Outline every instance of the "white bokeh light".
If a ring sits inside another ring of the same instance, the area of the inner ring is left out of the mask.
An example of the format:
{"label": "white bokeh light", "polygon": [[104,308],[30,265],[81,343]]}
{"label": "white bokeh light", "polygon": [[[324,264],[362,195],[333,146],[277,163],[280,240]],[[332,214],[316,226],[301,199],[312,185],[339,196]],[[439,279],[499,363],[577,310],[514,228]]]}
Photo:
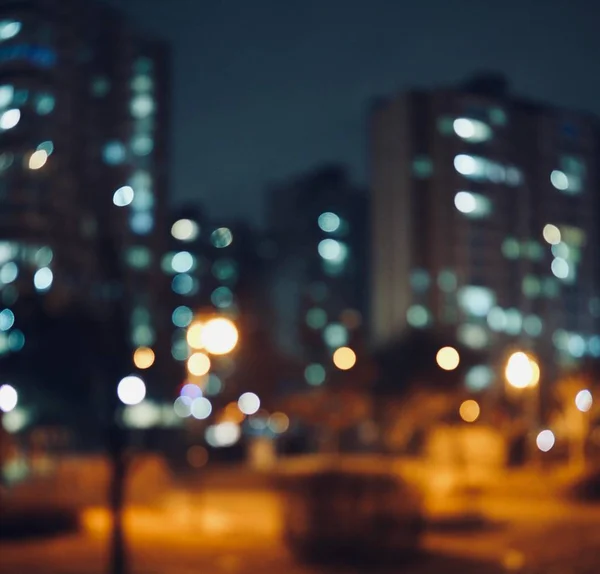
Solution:
{"label": "white bokeh light", "polygon": [[242,394],[239,398],[238,402],[238,406],[241,412],[246,415],[252,415],[256,413],[260,408],[260,399],[255,393],[247,392]]}
{"label": "white bokeh light", "polygon": [[203,420],[209,417],[212,411],[212,404],[207,398],[203,397],[198,397],[193,400],[191,404],[191,414],[195,419],[199,420]]}
{"label": "white bokeh light", "polygon": [[140,377],[133,375],[123,378],[119,383],[117,389],[117,394],[122,403],[131,406],[136,405],[142,402],[146,395],[146,386],[144,382]]}
{"label": "white bokeh light", "polygon": [[133,202],[135,195],[133,188],[129,186],[122,186],[114,192],[113,197],[113,204],[118,207],[124,207],[129,205]]}
{"label": "white bokeh light", "polygon": [[15,388],[8,384],[4,384],[0,386],[0,411],[6,413],[10,412],[15,409],[18,403],[18,394]]}
{"label": "white bokeh light", "polygon": [[575,404],[578,410],[584,413],[588,412],[592,407],[593,403],[593,399],[592,395],[590,391],[585,389],[578,392],[575,399]]}
{"label": "white bokeh light", "polygon": [[539,450],[543,452],[547,452],[551,450],[555,443],[555,437],[552,431],[547,429],[540,432],[537,436],[536,440],[536,444]]}
{"label": "white bokeh light", "polygon": [[186,242],[195,240],[199,233],[199,226],[195,221],[188,219],[180,219],[173,224],[171,228],[171,233],[172,237],[180,241]]}
{"label": "white bokeh light", "polygon": [[21,118],[21,113],[19,109],[10,109],[0,114],[0,129],[4,130],[8,130],[14,128],[19,122]]}
{"label": "white bokeh light", "polygon": [[47,267],[42,267],[34,274],[34,278],[33,280],[36,290],[41,291],[47,291],[51,287],[53,280],[53,274],[51,269]]}

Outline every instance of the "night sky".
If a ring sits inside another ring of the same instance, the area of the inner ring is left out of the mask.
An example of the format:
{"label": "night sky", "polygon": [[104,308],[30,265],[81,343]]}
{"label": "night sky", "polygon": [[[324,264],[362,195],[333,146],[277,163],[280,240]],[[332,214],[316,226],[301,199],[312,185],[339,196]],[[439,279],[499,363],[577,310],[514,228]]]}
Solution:
{"label": "night sky", "polygon": [[517,92],[562,105],[600,112],[600,35],[597,24],[600,11],[591,0],[269,0],[111,0],[131,14],[139,25],[172,43],[174,60],[173,163],[173,200],[204,200],[213,216],[241,216],[260,222],[262,215],[262,191],[268,181],[280,179],[329,160],[347,162],[358,182],[366,182],[365,104],[372,96],[392,93],[409,87],[453,83],[477,69],[491,68],[508,74]]}

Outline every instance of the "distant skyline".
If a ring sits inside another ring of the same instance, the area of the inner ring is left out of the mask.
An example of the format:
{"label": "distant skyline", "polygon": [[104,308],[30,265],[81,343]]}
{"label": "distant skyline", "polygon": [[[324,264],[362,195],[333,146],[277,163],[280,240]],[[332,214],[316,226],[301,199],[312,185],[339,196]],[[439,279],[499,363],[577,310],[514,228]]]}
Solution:
{"label": "distant skyline", "polygon": [[587,0],[506,0],[499,2],[476,0],[422,0],[418,2],[383,0],[203,0],[110,0],[127,11],[141,27],[168,41],[172,45],[174,70],[172,198],[177,202],[202,200],[211,214],[218,217],[243,217],[260,223],[263,213],[263,192],[269,181],[285,178],[324,162],[337,161],[347,164],[358,183],[366,183],[366,105],[373,96],[394,94],[404,89],[456,83],[478,70],[491,69],[507,74],[514,92],[562,106],[590,111],[600,115],[600,75],[596,72],[600,56],[599,7]]}

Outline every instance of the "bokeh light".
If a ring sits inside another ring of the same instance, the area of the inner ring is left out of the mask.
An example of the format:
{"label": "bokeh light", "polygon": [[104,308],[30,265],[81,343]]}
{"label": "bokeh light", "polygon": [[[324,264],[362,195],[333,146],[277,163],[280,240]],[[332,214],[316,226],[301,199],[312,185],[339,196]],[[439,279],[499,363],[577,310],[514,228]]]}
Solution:
{"label": "bokeh light", "polygon": [[510,356],[505,369],[505,375],[508,382],[511,386],[517,389],[523,389],[531,386],[535,386],[539,381],[540,375],[539,365],[533,359],[523,352],[515,352]]}
{"label": "bokeh light", "polygon": [[15,388],[9,384],[4,384],[0,386],[0,412],[8,413],[15,409],[18,403],[18,394]]}
{"label": "bokeh light", "polygon": [[451,347],[443,347],[437,352],[436,357],[436,361],[439,367],[444,370],[449,371],[455,370],[458,366],[460,362],[460,356],[458,352],[455,348]]}
{"label": "bokeh light", "polygon": [[203,338],[202,334],[203,328],[203,323],[197,322],[190,325],[187,331],[186,338],[189,346],[195,349],[203,349]]}
{"label": "bokeh light", "polygon": [[238,405],[239,409],[243,414],[248,415],[252,415],[256,413],[260,408],[260,400],[258,396],[254,393],[250,392],[245,392],[239,397],[238,401]]}
{"label": "bokeh light", "polygon": [[268,422],[268,426],[271,431],[276,434],[281,434],[285,432],[289,429],[290,421],[288,416],[284,413],[280,412],[277,412],[272,414],[269,418]]}
{"label": "bokeh light", "polygon": [[578,410],[584,413],[588,412],[592,407],[593,403],[593,399],[592,395],[590,391],[585,389],[578,392],[575,399],[575,404]]}
{"label": "bokeh light", "polygon": [[233,446],[241,437],[241,429],[239,425],[231,422],[225,422],[210,426],[206,429],[205,436],[207,443],[211,446],[216,448]]}
{"label": "bokeh light", "polygon": [[147,347],[139,347],[134,351],[133,361],[136,367],[140,369],[147,369],[151,367],[154,363],[155,359],[155,353],[151,348]]}
{"label": "bokeh light", "polygon": [[117,389],[117,394],[122,403],[132,406],[140,403],[144,400],[146,393],[146,387],[144,381],[140,378],[138,376],[132,375],[123,378],[119,383]]}
{"label": "bokeh light", "polygon": [[201,341],[204,349],[208,352],[214,355],[223,355],[232,351],[237,344],[239,335],[236,327],[231,320],[224,318],[215,318],[207,321],[202,329],[201,336]]}
{"label": "bokeh light", "polygon": [[211,362],[209,357],[205,353],[197,352],[192,354],[189,358],[187,362],[187,368],[190,374],[197,376],[202,376],[208,373],[211,366]]}
{"label": "bokeh light", "polygon": [[460,406],[459,411],[460,416],[462,420],[469,423],[473,423],[479,418],[480,414],[480,407],[476,400],[469,399],[464,401]]}
{"label": "bokeh light", "polygon": [[338,369],[343,370],[348,370],[352,368],[356,363],[356,355],[354,351],[348,347],[340,347],[334,352],[333,356],[333,360],[334,364]]}
{"label": "bokeh light", "polygon": [[199,226],[195,221],[188,219],[180,219],[173,224],[171,228],[171,233],[172,237],[180,241],[187,242],[195,240],[199,233]]}
{"label": "bokeh light", "polygon": [[46,164],[48,157],[48,153],[43,148],[32,153],[29,159],[28,166],[30,170],[37,170],[42,168]]}
{"label": "bokeh light", "polygon": [[537,436],[536,440],[536,444],[539,450],[543,452],[547,452],[551,450],[555,443],[555,438],[554,433],[550,430],[547,429],[540,432]]}
{"label": "bokeh light", "polygon": [[209,417],[212,412],[212,404],[207,398],[203,397],[198,397],[192,401],[191,406],[191,413],[194,418],[199,420],[203,420]]}

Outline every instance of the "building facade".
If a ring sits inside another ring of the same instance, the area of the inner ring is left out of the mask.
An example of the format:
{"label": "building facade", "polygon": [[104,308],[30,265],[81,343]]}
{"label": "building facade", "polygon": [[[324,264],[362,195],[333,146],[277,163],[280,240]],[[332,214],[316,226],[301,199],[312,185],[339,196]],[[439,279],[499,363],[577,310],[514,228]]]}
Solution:
{"label": "building facade", "polygon": [[272,187],[269,191],[268,208],[268,224],[272,240],[277,247],[276,257],[270,267],[266,282],[269,293],[271,325],[274,338],[281,351],[304,364],[305,385],[318,386],[324,384],[333,369],[332,354],[337,348],[353,344],[362,338],[367,304],[367,270],[366,266],[368,206],[366,192],[351,182],[343,166],[332,165],[322,167]]}
{"label": "building facade", "polygon": [[[120,13],[102,4],[86,0],[33,0],[25,2],[4,2],[0,8],[0,294],[4,316],[13,315],[11,322],[5,321],[0,336],[0,352],[17,352],[24,337],[26,345],[28,327],[10,308],[29,293],[57,312],[82,306],[101,315],[111,298],[125,297],[129,323],[130,346],[152,348],[157,363],[148,372],[149,381],[159,390],[169,368],[169,345],[159,341],[170,319],[161,305],[168,287],[160,268],[160,258],[165,249],[168,164],[169,50],[162,44],[137,32]],[[167,356],[159,356],[164,347]]]}
{"label": "building facade", "polygon": [[[372,111],[370,127],[372,210],[371,338],[375,345],[383,344],[407,328],[433,328],[447,332],[472,349],[490,350],[493,360],[500,360],[509,347],[522,346],[538,353],[552,371],[554,365],[568,366],[587,355],[600,356],[599,244],[598,239],[600,170],[597,120],[587,115],[543,105],[512,96],[503,77],[479,76],[459,86],[428,91],[412,91],[377,103]],[[472,389],[483,388],[492,383],[492,371],[481,368],[467,382]]]}

